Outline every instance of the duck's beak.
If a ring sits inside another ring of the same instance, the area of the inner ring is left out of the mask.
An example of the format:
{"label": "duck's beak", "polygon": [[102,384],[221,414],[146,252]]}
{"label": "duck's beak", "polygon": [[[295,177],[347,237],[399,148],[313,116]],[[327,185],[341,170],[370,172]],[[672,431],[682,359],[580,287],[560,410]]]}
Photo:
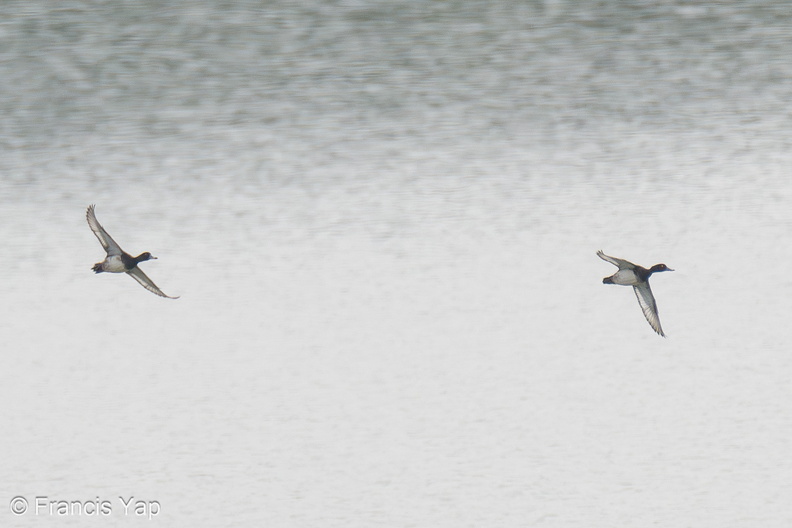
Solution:
{"label": "duck's beak", "polygon": [[668,268],[668,271],[676,271],[674,269]]}
{"label": "duck's beak", "polygon": [[153,259],[157,259],[157,257],[152,255],[148,258]]}

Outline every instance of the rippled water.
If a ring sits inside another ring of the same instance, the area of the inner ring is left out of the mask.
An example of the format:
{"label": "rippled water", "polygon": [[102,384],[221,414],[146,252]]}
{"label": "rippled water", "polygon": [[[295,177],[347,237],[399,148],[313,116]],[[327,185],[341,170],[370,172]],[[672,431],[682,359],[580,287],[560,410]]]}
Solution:
{"label": "rippled water", "polygon": [[[179,2],[6,2],[0,16],[0,218],[5,276],[0,331],[4,343],[0,500],[23,496],[30,506],[22,517],[2,508],[2,525],[83,524],[87,515],[50,514],[48,501],[111,502],[103,525],[127,522],[119,497],[159,503],[161,522],[199,527],[263,524],[274,526],[786,526],[790,519],[790,368],[786,265],[792,254],[785,241],[792,223],[789,144],[792,23],[786,3],[696,5],[672,2],[557,2]],[[174,301],[155,297],[128,278],[90,273],[103,252],[84,221],[85,208],[93,202],[104,228],[130,253],[149,251],[160,258],[142,268]],[[597,249],[647,266],[661,261],[678,270],[651,278],[667,340],[650,331],[630,290],[600,284],[614,269],[594,256]]]}

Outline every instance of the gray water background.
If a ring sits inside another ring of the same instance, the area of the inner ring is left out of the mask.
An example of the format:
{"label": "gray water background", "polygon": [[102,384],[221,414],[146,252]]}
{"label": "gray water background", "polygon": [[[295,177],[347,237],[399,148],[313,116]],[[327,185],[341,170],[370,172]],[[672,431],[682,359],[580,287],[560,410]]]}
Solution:
{"label": "gray water background", "polygon": [[[792,449],[789,234],[792,223],[789,134],[792,117],[792,21],[787,3],[437,1],[433,2],[54,2],[4,1],[0,10],[0,260],[4,275],[0,313],[3,367],[0,371],[0,522],[4,526],[131,525],[117,497],[161,503],[158,523],[170,526],[320,526],[787,527],[792,519]],[[93,202],[106,229],[130,253],[149,251],[159,257],[142,268],[174,301],[154,296],[126,277],[90,273],[104,253],[84,221],[85,207]],[[662,261],[677,270],[651,278],[667,340],[650,331],[630,289],[600,284],[615,269],[595,256],[597,248],[646,266]],[[52,501],[112,501],[112,513],[101,519],[34,511],[36,496]],[[7,506],[15,495],[30,501],[28,513],[16,517]]]}

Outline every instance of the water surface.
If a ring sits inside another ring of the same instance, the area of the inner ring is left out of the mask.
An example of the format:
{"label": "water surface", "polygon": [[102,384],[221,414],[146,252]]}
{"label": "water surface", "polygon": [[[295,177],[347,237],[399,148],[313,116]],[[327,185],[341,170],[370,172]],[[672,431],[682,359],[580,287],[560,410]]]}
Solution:
{"label": "water surface", "polygon": [[[202,527],[265,523],[269,526],[786,526],[790,518],[790,402],[787,245],[790,222],[789,85],[790,18],[785,3],[701,5],[633,1],[582,6],[573,2],[243,2],[218,6],[192,1],[164,8],[157,2],[102,4],[9,1],[0,16],[0,155],[4,289],[0,329],[4,342],[0,499],[112,501],[106,525],[126,523],[119,496],[161,503],[161,522]],[[93,276],[89,267],[104,256],[83,217],[92,202],[103,225],[129,253],[149,251],[160,258],[143,269],[174,301],[158,298],[124,276]],[[600,284],[614,269],[594,256],[597,249],[648,266],[661,261],[678,270],[651,279],[667,340],[650,331],[630,290]],[[14,515],[4,506],[4,525],[84,524],[84,516]]]}

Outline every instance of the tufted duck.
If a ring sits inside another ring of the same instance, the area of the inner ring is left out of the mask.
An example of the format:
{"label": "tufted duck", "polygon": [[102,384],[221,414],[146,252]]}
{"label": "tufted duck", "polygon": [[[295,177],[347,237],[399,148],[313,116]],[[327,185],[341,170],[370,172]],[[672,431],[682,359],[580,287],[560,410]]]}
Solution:
{"label": "tufted duck", "polygon": [[665,337],[660,324],[656,302],[652,293],[648,280],[653,273],[667,271],[675,271],[662,264],[657,264],[648,269],[642,267],[625,260],[608,256],[601,251],[596,252],[600,258],[620,268],[614,275],[603,279],[603,284],[632,285],[645,317],[656,333]]}
{"label": "tufted duck", "polygon": [[98,222],[95,215],[95,205],[90,205],[87,210],[86,217],[90,227],[107,253],[106,259],[102,262],[95,264],[92,269],[96,273],[106,272],[119,273],[125,272],[133,278],[148,290],[160,296],[177,300],[180,297],[171,297],[162,292],[137,265],[141,262],[158,258],[153,256],[148,252],[144,252],[135,258],[123,251]]}

